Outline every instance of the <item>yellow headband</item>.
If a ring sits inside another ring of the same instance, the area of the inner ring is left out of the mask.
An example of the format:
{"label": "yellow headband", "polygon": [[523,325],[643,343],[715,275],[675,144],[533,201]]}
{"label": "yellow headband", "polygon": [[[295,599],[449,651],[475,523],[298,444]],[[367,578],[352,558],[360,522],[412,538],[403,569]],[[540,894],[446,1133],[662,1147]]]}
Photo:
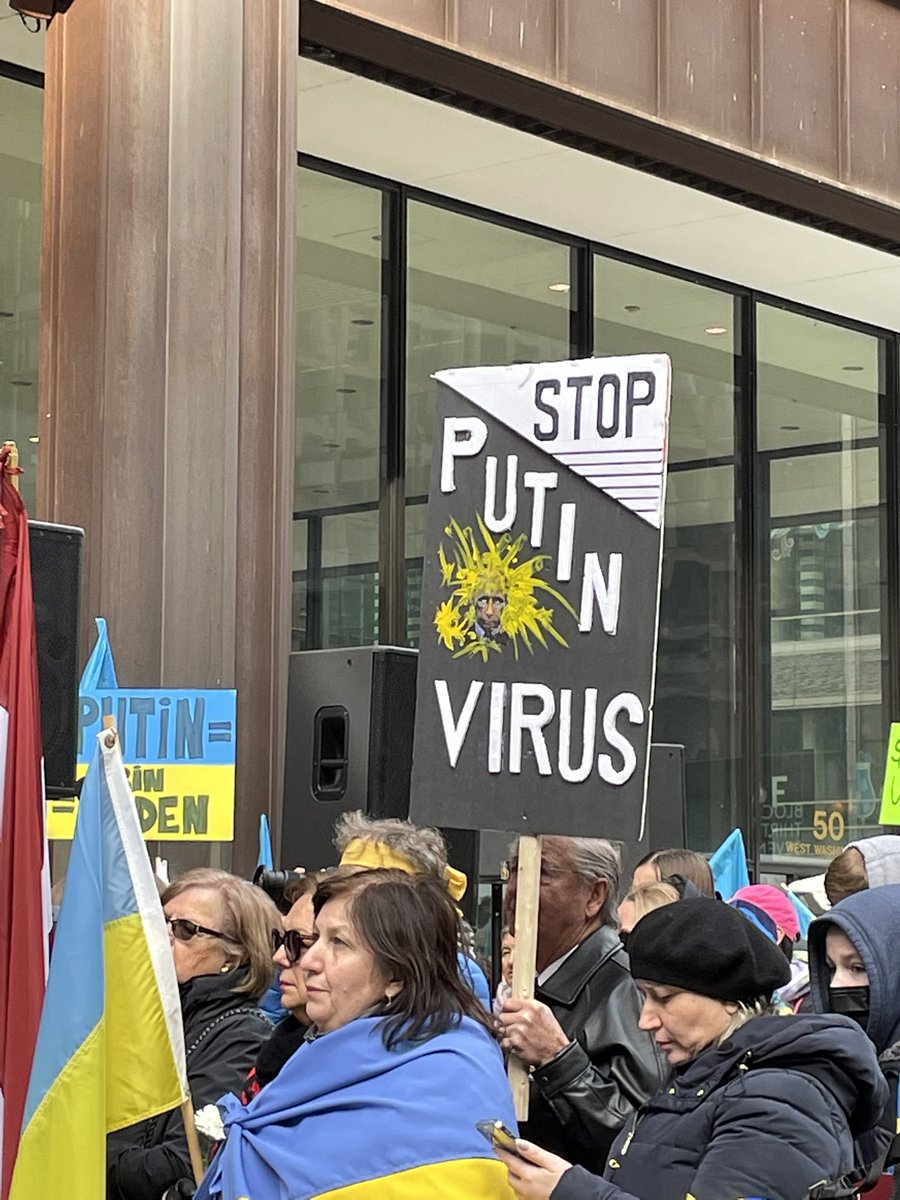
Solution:
{"label": "yellow headband", "polygon": [[[413,875],[422,873],[407,857],[376,841],[353,838],[348,844],[341,857],[340,866],[354,866],[369,869],[397,869]],[[444,876],[449,894],[454,901],[459,901],[465,893],[467,886],[467,875],[448,865],[445,869]]]}

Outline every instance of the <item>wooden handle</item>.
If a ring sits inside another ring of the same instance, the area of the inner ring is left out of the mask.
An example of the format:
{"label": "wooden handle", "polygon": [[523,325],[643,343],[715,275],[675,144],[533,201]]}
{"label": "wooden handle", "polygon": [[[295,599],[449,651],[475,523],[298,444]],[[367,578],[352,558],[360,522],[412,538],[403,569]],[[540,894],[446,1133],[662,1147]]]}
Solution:
{"label": "wooden handle", "polygon": [[[542,845],[540,836],[524,836],[519,839],[515,923],[515,950],[513,970],[512,996],[523,999],[533,999],[536,968],[536,947],[537,939]],[[508,1079],[512,1091],[517,1121],[527,1121],[529,1112],[529,1073],[527,1068],[514,1054],[508,1060]]]}
{"label": "wooden handle", "polygon": [[194,1111],[191,1097],[189,1096],[181,1105],[181,1110],[183,1118],[192,1169],[195,1182],[199,1187],[204,1174],[204,1170],[198,1135],[194,1118]]}

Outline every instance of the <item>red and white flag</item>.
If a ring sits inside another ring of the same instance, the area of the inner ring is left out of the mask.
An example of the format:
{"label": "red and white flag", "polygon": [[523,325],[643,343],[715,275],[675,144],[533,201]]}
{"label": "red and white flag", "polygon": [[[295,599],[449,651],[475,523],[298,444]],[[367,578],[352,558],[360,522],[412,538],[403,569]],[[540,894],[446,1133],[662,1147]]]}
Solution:
{"label": "red and white flag", "polygon": [[48,896],[39,694],[27,516],[23,503],[11,480],[16,470],[8,465],[9,448],[0,449],[0,1128],[0,1200],[6,1200],[15,1159],[46,983]]}

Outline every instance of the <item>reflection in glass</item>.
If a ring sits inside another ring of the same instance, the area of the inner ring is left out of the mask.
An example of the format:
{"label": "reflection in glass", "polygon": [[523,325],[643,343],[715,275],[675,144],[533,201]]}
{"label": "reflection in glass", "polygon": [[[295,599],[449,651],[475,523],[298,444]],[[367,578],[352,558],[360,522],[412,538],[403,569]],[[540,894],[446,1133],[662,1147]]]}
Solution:
{"label": "reflection in glass", "polygon": [[425,535],[423,498],[428,493],[431,460],[435,386],[430,374],[444,368],[567,359],[570,345],[570,252],[568,246],[423,203],[408,203],[407,449],[406,454],[407,533],[407,638],[410,645],[419,644],[419,602]]}
{"label": "reflection in glass", "polygon": [[305,532],[295,540],[293,615],[293,647],[299,649],[374,643],[377,639],[378,528],[381,376],[382,244],[382,195],[379,190],[302,168],[299,172],[296,302],[297,328],[294,520]]}
{"label": "reflection in glass", "polygon": [[733,437],[736,387],[734,350],[739,341],[736,306],[732,295],[601,256],[595,260],[595,353],[605,355],[656,352],[669,354],[673,364],[673,383],[653,741],[685,745],[687,844],[699,850],[712,850],[745,815],[737,794],[736,773],[739,731],[737,711]]}
{"label": "reflection in glass", "polygon": [[38,457],[38,374],[40,310],[39,305],[41,228],[41,186],[43,89],[0,76],[0,441],[15,440],[24,474],[20,478],[21,491],[30,515],[36,516],[36,476]]}
{"label": "reflection in glass", "polygon": [[759,395],[758,418],[767,541],[768,606],[761,616],[768,633],[763,652],[764,691],[768,698],[764,751],[763,851],[779,859],[804,863],[820,857],[824,864],[841,846],[857,837],[878,832],[876,822],[882,779],[885,730],[882,703],[881,611],[884,582],[881,564],[878,426],[883,356],[880,339],[766,306],[758,309]]}

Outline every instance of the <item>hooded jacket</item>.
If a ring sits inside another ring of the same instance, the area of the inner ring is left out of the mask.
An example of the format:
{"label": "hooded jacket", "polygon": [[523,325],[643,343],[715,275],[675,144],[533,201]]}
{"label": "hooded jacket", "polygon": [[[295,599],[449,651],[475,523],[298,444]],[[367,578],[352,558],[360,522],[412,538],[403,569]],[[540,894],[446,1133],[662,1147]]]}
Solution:
{"label": "hooded jacket", "polygon": [[815,1185],[844,1175],[854,1163],[854,1140],[876,1124],[888,1092],[869,1040],[850,1018],[814,1014],[792,1017],[762,1016],[746,1022],[722,1046],[710,1046],[690,1062],[677,1068],[669,1083],[642,1109],[611,1148],[602,1180],[577,1167],[566,1172],[553,1192],[551,1200],[683,1200],[687,1194],[699,1200],[732,1200],[739,1196],[767,1197],[771,1200],[803,1200]]}
{"label": "hooded jacket", "polygon": [[828,1012],[828,997],[831,975],[826,962],[825,941],[829,926],[834,925],[841,929],[857,949],[868,974],[870,993],[870,1009],[866,1032],[880,1055],[900,1041],[900,955],[897,950],[897,931],[900,926],[900,883],[864,890],[848,897],[810,925],[808,937],[811,991],[816,1011]]}
{"label": "hooded jacket", "polygon": [[866,874],[870,888],[879,888],[887,885],[900,884],[900,837],[893,835],[881,835],[848,843],[845,849],[856,848],[861,854],[865,864]]}
{"label": "hooded jacket", "polygon": [[[869,983],[869,1015],[865,1031],[874,1046],[891,1090],[880,1123],[882,1133],[875,1150],[867,1143],[859,1148],[862,1163],[887,1154],[897,1130],[897,1099],[900,1080],[900,956],[896,948],[897,929],[900,924],[900,885],[892,884],[863,891],[848,897],[810,925],[808,939],[812,1002],[816,1012],[829,1011],[830,972],[826,957],[826,936],[831,925],[840,928],[854,945],[867,972]],[[889,1162],[894,1161],[894,1151],[890,1150]],[[871,839],[868,844],[886,839]]]}

